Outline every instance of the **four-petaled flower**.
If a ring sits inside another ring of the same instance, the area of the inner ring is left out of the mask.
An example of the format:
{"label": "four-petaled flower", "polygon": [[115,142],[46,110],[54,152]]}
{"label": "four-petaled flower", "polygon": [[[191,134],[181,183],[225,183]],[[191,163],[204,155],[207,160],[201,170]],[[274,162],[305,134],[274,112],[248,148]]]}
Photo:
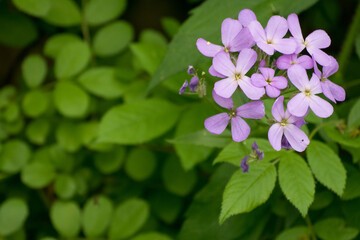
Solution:
{"label": "four-petaled flower", "polygon": [[275,73],[275,70],[270,68],[259,68],[261,74],[257,73],[254,73],[251,77],[251,82],[254,86],[259,87],[265,87],[267,95],[272,98],[278,97],[280,94],[280,89],[283,89],[287,87],[287,80],[286,78],[282,76],[278,76],[274,77]]}
{"label": "four-petaled flower", "polygon": [[310,82],[305,69],[300,66],[293,66],[287,71],[289,78],[295,87],[299,89],[301,92],[295,95],[288,103],[288,108],[291,114],[301,118],[305,115],[309,108],[313,111],[315,115],[322,118],[326,118],[330,116],[333,112],[333,108],[331,104],[326,101],[315,94],[323,93],[322,91],[319,78],[314,74],[312,76]]}
{"label": "four-petaled flower", "polygon": [[276,67],[282,70],[287,69],[295,65],[299,65],[306,69],[310,69],[313,68],[313,61],[310,56],[305,55],[299,56],[298,58],[296,53],[288,55],[283,55],[279,57],[276,61]]}
{"label": "four-petaled flower", "polygon": [[238,85],[248,98],[252,100],[258,100],[263,96],[265,92],[264,88],[259,88],[252,85],[249,77],[245,76],[245,75],[255,63],[257,58],[257,55],[255,51],[251,49],[245,49],[240,52],[237,60],[236,67],[232,62],[228,53],[221,52],[216,55],[213,60],[213,65],[215,70],[219,73],[228,78],[226,78],[215,83],[214,89],[217,94],[222,97],[227,98],[231,97],[237,88]]}
{"label": "four-petaled flower", "polygon": [[237,142],[240,142],[244,140],[249,136],[250,132],[250,126],[241,118],[256,119],[262,119],[265,115],[265,110],[264,105],[262,101],[255,101],[247,103],[235,109],[234,110],[233,101],[231,98],[224,98],[217,95],[213,90],[213,97],[216,103],[222,107],[227,109],[231,112],[227,113],[220,113],[206,119],[204,124],[206,129],[210,132],[214,134],[220,134],[224,131],[231,120],[231,127],[232,139]]}
{"label": "four-petaled flower", "polygon": [[302,118],[297,117],[293,115],[287,110],[284,113],[283,101],[285,97],[281,96],[274,102],[271,113],[276,121],[276,123],[271,126],[268,133],[268,138],[270,143],[275,150],[280,151],[282,146],[282,142],[283,134],[286,138],[286,139],[292,148],[297,151],[300,152],[304,151],[310,142],[307,136],[296,124],[297,121],[302,121]]}

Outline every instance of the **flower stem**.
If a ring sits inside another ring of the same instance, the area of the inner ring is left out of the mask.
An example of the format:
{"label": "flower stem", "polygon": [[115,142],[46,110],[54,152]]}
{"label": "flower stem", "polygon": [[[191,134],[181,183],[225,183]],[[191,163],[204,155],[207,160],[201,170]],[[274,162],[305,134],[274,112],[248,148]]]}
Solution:
{"label": "flower stem", "polygon": [[307,215],[305,219],[306,222],[308,226],[310,232],[311,238],[313,240],[317,240],[315,233],[314,233],[312,224],[309,216]]}
{"label": "flower stem", "polygon": [[359,2],[357,7],[351,24],[349,29],[342,47],[342,49],[339,56],[339,70],[335,77],[335,81],[337,82],[341,82],[348,63],[349,62],[349,58],[352,52],[352,50],[354,46],[354,42],[356,37],[359,32],[360,26],[360,2]]}

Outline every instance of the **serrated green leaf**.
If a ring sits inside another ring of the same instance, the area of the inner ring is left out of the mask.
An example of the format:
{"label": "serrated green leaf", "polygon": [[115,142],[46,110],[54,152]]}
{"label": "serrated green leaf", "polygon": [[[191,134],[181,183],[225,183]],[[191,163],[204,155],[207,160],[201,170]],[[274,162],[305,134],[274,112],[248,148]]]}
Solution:
{"label": "serrated green leaf", "polygon": [[175,125],[180,113],[179,108],[172,104],[164,100],[158,99],[145,99],[111,108],[103,117],[100,123],[99,132],[99,142],[105,142],[123,144],[136,144],[145,142],[155,138],[163,134]]}
{"label": "serrated green leaf", "polygon": [[80,230],[81,216],[81,212],[80,208],[76,202],[70,201],[64,202],[66,201],[55,201],[51,207],[50,212],[50,218],[52,223],[54,227],[61,236],[68,238],[72,238],[77,236]]}
{"label": "serrated green leaf", "polygon": [[241,171],[241,169],[235,172],[227,184],[223,196],[222,207],[219,220],[220,224],[221,224],[228,218],[233,215],[252,211],[253,209],[262,204],[268,199],[275,186],[276,178],[276,169],[273,164],[265,162],[255,162],[250,164],[249,172],[245,173]]}
{"label": "serrated green leaf", "polygon": [[336,193],[341,196],[344,190],[346,181],[346,171],[342,163],[340,158],[333,152],[331,148],[326,145],[325,144],[315,140],[312,140],[306,151],[308,161],[311,168],[317,180]]}
{"label": "serrated green leaf", "polygon": [[355,238],[358,234],[359,232],[356,228],[345,227],[345,222],[343,219],[337,218],[329,218],[322,220],[314,224],[314,230],[317,235],[322,239],[327,240],[351,240]]}
{"label": "serrated green leaf", "polygon": [[26,83],[28,87],[33,88],[38,87],[44,80],[46,76],[47,70],[47,66],[44,58],[37,54],[31,54],[33,55],[28,55],[24,60],[21,67],[22,67],[22,72],[25,82]]}
{"label": "serrated green leaf", "polygon": [[90,1],[89,1],[85,8],[85,16],[88,23],[93,26],[99,25],[114,19],[121,15],[124,10],[125,10],[126,4],[126,0],[92,0]]}
{"label": "serrated green leaf", "polygon": [[75,2],[76,1],[70,0],[62,0],[60,1],[51,1],[51,5],[50,9],[44,17],[43,16],[44,20],[56,26],[67,27],[74,26],[80,24],[81,20],[81,16],[79,8]]}
{"label": "serrated green leaf", "polygon": [[315,183],[311,171],[305,161],[298,154],[290,152],[286,152],[282,154],[280,159],[279,170],[279,180],[280,186],[284,194],[289,201],[299,210],[303,217],[305,217],[307,213],[308,209],[310,205],[314,200],[315,188]]}

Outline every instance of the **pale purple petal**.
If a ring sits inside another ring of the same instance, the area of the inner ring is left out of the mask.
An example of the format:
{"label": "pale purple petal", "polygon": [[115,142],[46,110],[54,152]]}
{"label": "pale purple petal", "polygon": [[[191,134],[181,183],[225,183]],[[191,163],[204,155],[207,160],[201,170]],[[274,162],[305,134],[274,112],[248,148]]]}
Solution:
{"label": "pale purple petal", "polygon": [[324,80],[326,81],[321,81],[321,87],[324,95],[330,100],[335,103],[336,103],[336,100],[331,91],[328,82],[331,82],[328,80]]}
{"label": "pale purple petal", "polygon": [[321,118],[326,118],[332,115],[333,111],[333,108],[331,104],[325,100],[315,95],[313,95],[310,100],[309,103],[310,108],[313,112],[316,115]]}
{"label": "pale purple petal", "polygon": [[279,96],[280,94],[280,90],[277,88],[270,85],[268,85],[265,87],[267,95],[271,98],[275,98]]}
{"label": "pale purple petal", "polygon": [[197,76],[193,76],[189,84],[189,89],[193,92],[194,92],[199,83],[199,78]]}
{"label": "pale purple petal", "polygon": [[213,65],[211,65],[210,69],[209,67],[209,72],[212,76],[222,78],[226,78],[226,76],[221,74],[214,69]]}
{"label": "pale purple petal", "polygon": [[[337,103],[335,102],[338,101],[344,101],[346,96],[345,90],[340,86],[336,84],[329,80],[324,80],[326,81],[322,81],[321,84],[323,91],[324,95],[330,99],[329,95],[330,96],[332,96],[336,101],[333,102]],[[330,92],[331,93],[325,93],[324,88],[325,84],[327,86]]]}
{"label": "pale purple petal", "polygon": [[310,69],[313,68],[313,62],[312,58],[306,55],[304,55],[300,56],[297,60],[297,63],[301,66],[306,69]]}
{"label": "pale purple petal", "polygon": [[290,14],[287,19],[289,30],[294,38],[297,39],[304,41],[300,25],[298,17],[296,14]]}
{"label": "pale purple petal", "polygon": [[205,127],[210,133],[215,134],[221,134],[226,128],[229,122],[230,118],[230,116],[226,113],[221,113],[216,115],[215,115],[206,119],[204,123]]}
{"label": "pale purple petal", "polygon": [[280,16],[275,15],[277,16],[272,16],[269,20],[265,29],[267,39],[270,40],[280,39],[284,37],[288,30],[288,25],[286,19]]}
{"label": "pale purple petal", "polygon": [[238,18],[240,22],[243,26],[247,26],[251,23],[249,22],[255,21],[257,20],[256,16],[252,10],[248,9],[245,9],[241,10],[238,16]]}
{"label": "pale purple petal", "polygon": [[190,65],[189,67],[188,65],[188,69],[187,72],[189,75],[193,75],[196,74],[196,71],[194,67]]}
{"label": "pale purple petal", "polygon": [[293,38],[295,37],[290,37],[290,39],[294,39],[295,40],[297,45],[296,48],[295,53],[298,54],[303,51],[303,50],[305,47],[305,45],[304,40]]}
{"label": "pale purple petal", "polygon": [[273,86],[279,89],[283,89],[287,87],[288,82],[286,78],[282,76],[277,76],[272,79],[271,86]]}
{"label": "pale purple petal", "polygon": [[320,49],[326,48],[330,46],[331,42],[331,40],[328,34],[323,30],[316,30],[314,31],[306,37],[305,41],[309,46],[314,47]]}
{"label": "pale purple petal", "polygon": [[276,99],[272,107],[271,113],[275,120],[278,120],[276,121],[281,122],[284,117],[284,108],[283,106],[284,96],[280,96],[280,97]]}
{"label": "pale purple petal", "polygon": [[239,86],[247,97],[252,100],[257,100],[261,98],[265,93],[265,89],[256,87],[255,86],[251,84],[251,81],[249,77],[245,76],[240,80],[238,82]]}
{"label": "pale purple petal", "polygon": [[241,117],[237,116],[231,119],[231,125],[232,139],[236,142],[240,142],[244,140],[249,136],[250,132],[250,128],[249,126]]}
{"label": "pale purple petal", "polygon": [[246,156],[242,159],[240,166],[241,165],[242,172],[248,172],[249,170],[249,166],[247,162],[247,161],[249,157],[248,155]]}
{"label": "pale purple petal", "polygon": [[[284,55],[280,56],[276,61],[276,64],[278,68],[283,70],[286,69],[290,68],[292,61],[292,55]],[[295,55],[297,54],[292,54]]]}
{"label": "pale purple petal", "polygon": [[271,145],[276,151],[280,151],[281,149],[281,141],[283,133],[283,129],[279,123],[274,123],[270,128],[268,132],[268,138]]}
{"label": "pale purple petal", "polygon": [[274,40],[273,45],[274,49],[279,52],[285,54],[290,54],[294,53],[297,47],[297,44],[295,40],[288,38],[283,38],[285,39],[280,39]]}
{"label": "pale purple petal", "polygon": [[256,43],[261,42],[266,42],[266,36],[265,31],[261,25],[258,21],[251,21],[251,22],[248,26],[249,29]]}
{"label": "pale purple petal", "polygon": [[259,63],[259,67],[265,67],[266,63],[265,59],[262,59]]}
{"label": "pale purple petal", "polygon": [[201,53],[205,56],[209,57],[213,57],[219,52],[224,50],[225,49],[221,46],[213,44],[201,38],[199,38],[196,43],[197,47],[200,52]]}
{"label": "pale purple petal", "polygon": [[322,78],[322,74],[318,67],[316,62],[314,58],[315,57],[312,58],[314,70],[315,75],[320,79]]}
{"label": "pale purple petal", "polygon": [[236,109],[236,115],[244,118],[253,119],[260,119],[264,117],[265,115],[265,109],[264,105],[262,101],[252,101],[254,102],[249,102],[245,104],[244,104]]}
{"label": "pale purple petal", "polygon": [[271,79],[273,78],[275,74],[275,70],[270,68],[259,68],[260,72],[261,72],[265,79]]}
{"label": "pale purple petal", "polygon": [[230,44],[235,37],[240,31],[242,28],[242,27],[241,23],[237,20],[231,19],[232,18],[227,18],[222,22],[221,29],[221,34],[222,42],[225,47],[230,47]]}
{"label": "pale purple petal", "polygon": [[292,124],[287,124],[284,130],[284,134],[289,143],[294,150],[299,152],[303,152],[306,148],[310,142],[309,139],[305,133],[300,129],[294,125]]}
{"label": "pale purple petal", "polygon": [[182,95],[185,91],[188,85],[188,81],[186,79],[182,86],[179,90],[179,94]]}
{"label": "pale purple petal", "polygon": [[235,67],[230,58],[230,57],[229,53],[223,52],[219,52],[213,59],[213,66],[216,71],[221,74],[226,76],[230,76],[234,74],[235,71]]}
{"label": "pale purple petal", "polygon": [[238,52],[243,49],[247,48],[251,48],[255,43],[249,29],[247,27],[242,29],[241,30],[230,43],[229,46],[229,51],[232,52]]}
{"label": "pale purple petal", "polygon": [[325,66],[330,65],[332,61],[331,60],[330,56],[328,55],[323,51],[319,49],[312,47],[308,47],[307,49],[310,54],[311,55],[312,55],[316,62],[318,62],[320,65]]}
{"label": "pale purple petal", "polygon": [[216,103],[220,106],[224,108],[226,108],[230,110],[233,108],[233,102],[232,98],[224,98],[216,94],[216,93],[213,89],[212,94],[213,98]]}
{"label": "pale purple petal", "polygon": [[224,79],[216,82],[214,86],[214,90],[216,93],[218,95],[225,98],[230,98],[235,91],[238,85],[238,83],[233,77],[229,77],[229,78]]}
{"label": "pale purple petal", "polygon": [[311,90],[312,94],[317,94],[322,93],[322,91],[319,78],[315,75],[317,74],[313,74],[310,80],[309,85],[309,86]]}
{"label": "pale purple petal", "polygon": [[257,46],[267,54],[269,55],[273,55],[275,51],[274,47],[272,45],[268,44],[267,43],[262,41],[258,41],[257,43],[256,41]]}
{"label": "pale purple petal", "polygon": [[265,79],[263,75],[258,73],[253,73],[251,77],[251,81],[252,85],[254,85],[256,87],[263,87],[269,84],[265,81]]}
{"label": "pale purple petal", "polygon": [[236,67],[236,71],[237,73],[241,73],[244,75],[246,74],[255,63],[257,59],[257,55],[255,51],[252,49],[242,49],[244,50],[240,51],[237,61]]}
{"label": "pale purple petal", "polygon": [[289,78],[293,85],[301,91],[303,91],[308,84],[309,82],[307,74],[305,69],[302,67],[298,65],[295,65],[288,69],[287,73]]}
{"label": "pale purple petal", "polygon": [[307,113],[309,106],[309,100],[305,95],[305,94],[301,92],[294,96],[288,103],[287,108],[291,114],[298,117],[302,117]]}
{"label": "pale purple petal", "polygon": [[330,77],[332,75],[338,71],[339,67],[338,63],[334,57],[330,56],[329,56],[331,60],[331,63],[328,65],[323,67],[323,77],[326,78]]}

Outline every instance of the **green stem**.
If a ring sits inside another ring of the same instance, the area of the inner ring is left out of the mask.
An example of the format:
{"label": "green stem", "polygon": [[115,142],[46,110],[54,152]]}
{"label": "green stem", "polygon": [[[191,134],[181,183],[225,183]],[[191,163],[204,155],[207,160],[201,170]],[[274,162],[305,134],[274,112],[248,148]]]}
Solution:
{"label": "green stem", "polygon": [[314,233],[312,224],[309,216],[307,215],[305,219],[306,222],[308,226],[310,232],[311,238],[313,240],[317,240],[315,233]]}
{"label": "green stem", "polygon": [[356,11],[349,29],[342,47],[342,49],[339,56],[339,70],[335,77],[336,82],[341,82],[349,60],[352,50],[354,46],[354,42],[356,37],[359,32],[360,24],[360,3],[359,1]]}
{"label": "green stem", "polygon": [[89,44],[90,44],[91,38],[90,40],[90,36],[88,24],[86,20],[85,13],[85,9],[87,2],[87,0],[82,0],[82,17],[81,28],[83,37],[85,41]]}

